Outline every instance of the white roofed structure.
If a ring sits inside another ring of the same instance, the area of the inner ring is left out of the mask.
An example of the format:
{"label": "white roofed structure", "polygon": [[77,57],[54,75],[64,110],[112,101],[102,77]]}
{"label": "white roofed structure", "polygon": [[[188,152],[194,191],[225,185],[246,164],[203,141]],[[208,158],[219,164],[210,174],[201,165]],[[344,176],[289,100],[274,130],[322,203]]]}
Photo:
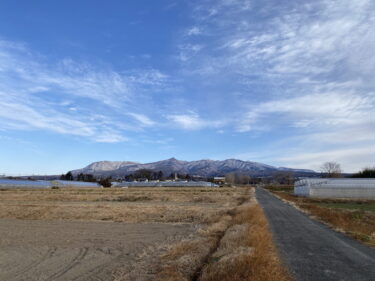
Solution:
{"label": "white roofed structure", "polygon": [[306,178],[295,182],[294,189],[294,194],[300,196],[312,197],[319,198],[352,198],[371,199],[375,199],[375,178]]}

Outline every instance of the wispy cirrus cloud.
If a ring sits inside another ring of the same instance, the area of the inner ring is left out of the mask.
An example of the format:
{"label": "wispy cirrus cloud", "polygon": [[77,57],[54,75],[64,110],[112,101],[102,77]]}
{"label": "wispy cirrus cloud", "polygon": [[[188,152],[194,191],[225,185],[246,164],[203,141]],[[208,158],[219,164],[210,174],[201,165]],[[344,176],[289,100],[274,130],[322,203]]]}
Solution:
{"label": "wispy cirrus cloud", "polygon": [[70,59],[64,59],[56,64],[47,63],[42,56],[34,53],[23,44],[1,40],[0,45],[0,103],[2,108],[0,115],[0,128],[11,129],[44,130],[65,134],[86,137],[97,142],[119,142],[127,140],[126,131],[139,130],[140,127],[155,124],[149,117],[144,114],[134,112],[133,103],[145,103],[140,94],[148,87],[158,88],[166,85],[167,76],[159,71],[152,69],[133,71],[127,75],[108,69],[101,70],[87,63],[78,63]]}
{"label": "wispy cirrus cloud", "polygon": [[[204,68],[206,64],[213,64],[217,70],[233,71],[246,75],[255,74],[263,76],[274,75],[282,75],[313,76],[335,72],[335,79],[344,79],[347,72],[367,72],[374,69],[373,57],[371,53],[375,46],[375,32],[373,28],[375,21],[373,0],[348,1],[322,0],[311,3],[306,3],[302,1],[284,3],[273,1],[267,3],[257,2],[245,4],[240,1],[203,1],[196,5],[194,16],[196,21],[193,27],[198,29],[204,25],[210,38],[206,53],[199,57],[195,66]],[[218,12],[213,16],[202,19],[202,15],[207,15],[212,8]],[[345,66],[345,72],[337,72]]]}
{"label": "wispy cirrus cloud", "polygon": [[[370,0],[336,0],[298,1],[196,0],[172,3],[173,9],[188,19],[162,30],[170,33],[155,44],[145,45],[133,28],[128,34],[136,39],[133,46],[118,33],[110,39],[111,43],[126,44],[127,48],[107,56],[93,49],[90,55],[104,59],[107,63],[95,61],[88,63],[67,58],[56,61],[35,52],[25,44],[0,40],[0,130],[41,130],[82,137],[99,142],[119,142],[127,139],[130,134],[156,144],[159,138],[167,138],[179,129],[178,135],[195,130],[210,134],[222,133],[225,140],[233,138],[240,143],[245,155],[255,155],[250,150],[262,151],[266,163],[273,159],[284,165],[299,163],[303,168],[315,163],[314,154],[321,158],[337,156],[347,167],[361,167],[360,159],[367,163],[370,158],[363,156],[366,149],[373,158],[374,127],[375,59],[372,52],[375,48],[375,2]],[[145,38],[154,38],[155,32],[149,20],[135,18],[134,21],[141,21]],[[121,61],[122,54],[132,62]],[[306,155],[304,166],[299,155]],[[161,132],[161,136],[155,137],[154,132]],[[104,48],[107,43],[96,42]],[[351,159],[356,159],[356,164],[351,164]]]}
{"label": "wispy cirrus cloud", "polygon": [[[363,0],[354,2],[350,1],[330,1],[317,1],[312,4],[295,5],[293,11],[286,11],[269,20],[263,32],[254,32],[250,29],[246,29],[234,35],[229,41],[224,43],[223,47],[233,54],[229,63],[241,64],[243,70],[249,69],[257,62],[265,62],[264,66],[261,70],[270,75],[295,75],[299,77],[307,75],[316,79],[327,78],[344,80],[356,78],[361,74],[374,69],[374,62],[371,53],[375,46],[375,30],[371,27],[375,24],[374,11],[374,5],[373,1]],[[363,60],[364,56],[368,60]],[[351,74],[349,78],[347,73]]]}
{"label": "wispy cirrus cloud", "polygon": [[190,28],[186,31],[186,35],[191,36],[198,35],[202,33],[202,31],[200,27],[194,26]]}
{"label": "wispy cirrus cloud", "polygon": [[180,128],[190,130],[197,130],[205,128],[215,128],[219,127],[223,125],[222,121],[215,120],[215,121],[203,119],[195,112],[191,111],[183,114],[173,114],[167,115],[167,119],[171,121],[174,125]]}
{"label": "wispy cirrus cloud", "polygon": [[128,115],[132,117],[139,122],[142,126],[146,126],[147,127],[155,125],[155,122],[145,115],[144,114],[136,113],[128,113]]}
{"label": "wispy cirrus cloud", "polygon": [[182,62],[186,62],[198,54],[204,47],[202,44],[183,44],[179,46],[179,53],[178,57]]}
{"label": "wispy cirrus cloud", "polygon": [[323,161],[336,161],[341,163],[347,172],[373,165],[374,150],[373,145],[375,138],[374,130],[375,124],[375,117],[373,113],[375,106],[375,94],[358,95],[353,93],[318,93],[312,95],[269,101],[258,105],[256,109],[249,111],[238,125],[237,130],[241,132],[250,132],[257,129],[258,124],[267,124],[266,134],[274,134],[281,129],[294,132],[280,140],[274,142],[261,153],[265,154],[256,156],[263,161],[273,161],[279,165],[301,167],[308,167],[318,170]]}
{"label": "wispy cirrus cloud", "polygon": [[372,113],[375,106],[375,93],[369,93],[363,96],[348,92],[339,93],[331,92],[326,93],[318,93],[294,97],[290,98],[278,99],[261,103],[245,114],[239,125],[238,130],[243,132],[250,131],[252,125],[264,120],[264,118],[270,118],[279,119],[279,123],[284,123],[284,125],[302,128],[320,128],[321,130],[349,126],[357,126],[363,124],[375,123],[375,118]]}
{"label": "wispy cirrus cloud", "polygon": [[[375,85],[373,77],[375,66],[373,51],[375,47],[375,3],[369,0],[351,1],[322,0],[309,3],[302,1],[289,2],[271,1],[254,1],[242,3],[242,1],[222,0],[196,2],[191,15],[195,21],[192,26],[206,30],[199,36],[206,46],[189,59],[189,64],[185,66],[184,73],[190,77],[207,81],[213,80],[228,93],[221,93],[221,98],[227,99],[227,118],[228,123],[238,132],[249,134],[258,133],[283,135],[283,131],[293,134],[293,138],[300,138],[300,142],[294,142],[289,135],[284,136],[283,147],[278,147],[291,157],[296,157],[304,151],[311,150],[318,155],[332,157],[331,151],[340,152],[340,158],[348,168],[353,166],[350,162],[350,154],[357,149],[368,148],[369,154],[373,153],[371,141],[375,141],[372,129],[375,125],[375,116],[373,112],[375,105]],[[183,37],[184,44],[201,44],[197,38]],[[351,132],[360,132],[362,137],[344,137]],[[275,152],[274,159],[285,160],[289,158]],[[232,87],[237,93],[235,99],[229,94]],[[333,149],[332,138],[340,136]],[[287,148],[291,146],[300,148],[292,151]]]}

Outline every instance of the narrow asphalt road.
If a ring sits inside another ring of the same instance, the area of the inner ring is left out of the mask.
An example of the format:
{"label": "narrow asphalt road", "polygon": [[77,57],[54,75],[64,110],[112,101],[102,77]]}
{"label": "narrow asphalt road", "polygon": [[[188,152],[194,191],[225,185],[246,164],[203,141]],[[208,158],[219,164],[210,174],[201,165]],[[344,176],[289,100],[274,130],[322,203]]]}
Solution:
{"label": "narrow asphalt road", "polygon": [[293,207],[283,202],[263,189],[258,188],[256,193],[258,201],[261,205],[268,219],[277,246],[284,261],[297,281],[375,281],[375,250],[372,249],[342,234],[332,230],[326,226],[310,218]]}

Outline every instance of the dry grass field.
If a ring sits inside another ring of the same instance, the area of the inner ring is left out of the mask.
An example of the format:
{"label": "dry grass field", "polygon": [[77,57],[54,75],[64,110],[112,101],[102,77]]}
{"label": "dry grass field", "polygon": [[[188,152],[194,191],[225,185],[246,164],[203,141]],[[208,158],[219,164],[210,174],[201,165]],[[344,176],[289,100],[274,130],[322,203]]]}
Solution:
{"label": "dry grass field", "polygon": [[127,189],[64,189],[42,190],[6,190],[0,191],[0,218],[35,219],[89,220],[98,220],[135,223],[154,222],[177,223],[205,223],[224,211],[234,207],[244,200],[244,189],[184,188],[131,188]]}
{"label": "dry grass field", "polygon": [[291,202],[301,209],[312,215],[318,219],[330,225],[337,230],[345,232],[350,236],[370,246],[375,247],[375,200],[361,200],[339,199],[320,199],[300,197],[293,195],[292,189],[288,188],[269,188],[272,192],[281,198],[290,202]]}
{"label": "dry grass field", "polygon": [[[163,280],[167,281],[198,280],[256,280],[279,281],[290,280],[279,259],[273,244],[266,220],[254,197],[254,190],[250,188],[141,188],[115,189],[64,189],[42,190],[0,190],[0,251],[6,253],[0,260],[0,276],[9,280],[139,280]],[[9,263],[18,260],[20,264],[17,270],[13,272]],[[68,266],[61,268],[61,261],[67,261]],[[94,263],[95,269],[90,267]]]}

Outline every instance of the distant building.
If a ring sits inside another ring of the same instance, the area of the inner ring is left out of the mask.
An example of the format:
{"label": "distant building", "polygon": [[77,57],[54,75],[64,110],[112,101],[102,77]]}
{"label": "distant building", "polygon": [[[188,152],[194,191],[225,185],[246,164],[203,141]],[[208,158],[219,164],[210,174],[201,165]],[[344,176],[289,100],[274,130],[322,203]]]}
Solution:
{"label": "distant building", "polygon": [[146,178],[140,178],[136,181],[141,182],[147,182],[150,181]]}
{"label": "distant building", "polygon": [[191,178],[193,181],[206,181],[207,179],[208,178],[198,175],[192,175]]}
{"label": "distant building", "polygon": [[375,199],[375,178],[330,178],[306,178],[295,182],[294,189],[294,194],[300,196],[312,197],[317,198],[350,198],[371,199]]}
{"label": "distant building", "polygon": [[225,182],[225,177],[214,177],[213,182],[216,184],[224,184]]}

